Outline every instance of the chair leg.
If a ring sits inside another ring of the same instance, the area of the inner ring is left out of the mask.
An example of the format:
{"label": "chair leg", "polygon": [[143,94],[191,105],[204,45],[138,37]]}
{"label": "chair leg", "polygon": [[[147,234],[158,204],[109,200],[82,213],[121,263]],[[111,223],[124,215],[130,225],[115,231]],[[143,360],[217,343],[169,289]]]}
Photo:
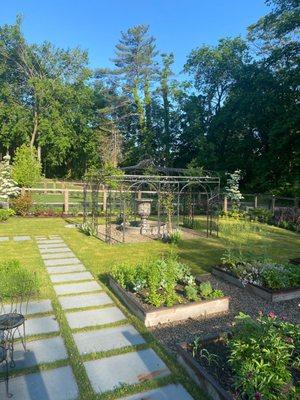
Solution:
{"label": "chair leg", "polygon": [[25,353],[27,350],[26,335],[25,325],[25,321],[24,320],[23,327],[23,335],[24,336],[20,335],[21,336],[21,340]]}

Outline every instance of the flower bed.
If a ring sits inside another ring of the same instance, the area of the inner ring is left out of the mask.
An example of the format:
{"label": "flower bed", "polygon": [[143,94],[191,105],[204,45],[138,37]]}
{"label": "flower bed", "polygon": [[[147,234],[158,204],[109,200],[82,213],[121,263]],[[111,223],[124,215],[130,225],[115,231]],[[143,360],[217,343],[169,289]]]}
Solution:
{"label": "flower bed", "polygon": [[260,315],[256,320],[244,314],[240,314],[236,319],[236,323],[232,332],[221,335],[212,335],[202,338],[196,338],[193,343],[183,343],[178,346],[178,358],[189,374],[214,400],[231,400],[235,399],[248,400],[252,399],[279,400],[297,400],[300,392],[299,382],[300,372],[300,327],[276,318],[273,312],[267,316]]}
{"label": "flower bed", "polygon": [[275,263],[268,260],[246,259],[241,256],[233,256],[228,251],[222,259],[224,265],[213,267],[212,272],[215,275],[239,287],[243,287],[250,292],[272,302],[288,300],[300,297],[300,271],[299,266],[291,263],[283,264]]}
{"label": "flower bed", "polygon": [[163,258],[142,264],[134,265],[122,264],[114,268],[110,277],[110,285],[113,290],[126,304],[130,310],[144,322],[146,326],[154,326],[160,323],[165,323],[182,320],[189,318],[209,315],[228,311],[229,301],[228,297],[225,297],[222,291],[213,289],[209,281],[198,284],[187,266],[178,262],[173,256],[168,258]]}

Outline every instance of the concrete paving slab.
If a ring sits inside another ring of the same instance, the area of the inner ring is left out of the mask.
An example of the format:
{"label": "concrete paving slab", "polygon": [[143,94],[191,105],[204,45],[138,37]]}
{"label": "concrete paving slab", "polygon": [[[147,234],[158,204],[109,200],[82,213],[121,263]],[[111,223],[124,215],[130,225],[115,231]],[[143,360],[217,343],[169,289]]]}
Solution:
{"label": "concrete paving slab", "polygon": [[111,350],[141,344],[146,342],[136,329],[131,325],[125,325],[111,328],[102,329],[94,331],[84,332],[80,332],[73,334],[73,338],[81,355],[91,353]]}
{"label": "concrete paving slab", "polygon": [[41,240],[39,241],[39,245],[45,245],[60,244],[65,242],[61,239],[47,239],[45,240]]}
{"label": "concrete paving slab", "polygon": [[46,266],[53,266],[64,265],[79,264],[81,263],[79,259],[77,258],[59,258],[61,259],[49,260],[44,260],[45,267]]}
{"label": "concrete paving slab", "polygon": [[86,271],[86,268],[81,264],[78,264],[74,265],[61,266],[55,267],[57,266],[51,267],[47,267],[47,272],[50,274],[61,274],[73,272],[79,272]]}
{"label": "concrete paving slab", "polygon": [[102,290],[101,286],[95,281],[90,281],[92,282],[85,282],[68,284],[56,285],[54,285],[54,289],[57,295],[74,294],[88,292],[92,292]]}
{"label": "concrete paving slab", "polygon": [[[25,325],[26,331],[26,335],[28,336],[47,333],[58,332],[59,330],[59,326],[57,321],[55,320],[53,315],[48,316],[32,318],[26,320]],[[19,337],[19,333],[17,332],[15,336],[15,337]],[[22,332],[22,327],[21,330]]]}
{"label": "concrete paving slab", "polygon": [[77,281],[92,280],[94,279],[91,273],[87,271],[83,272],[79,272],[62,274],[52,275],[51,274],[50,278],[53,283],[57,283],[68,282]]}
{"label": "concrete paving slab", "polygon": [[45,254],[50,254],[62,252],[67,252],[71,250],[66,246],[62,246],[62,247],[53,248],[39,249],[39,250],[42,255]]}
{"label": "concrete paving slab", "polygon": [[128,397],[124,397],[118,400],[193,400],[193,399],[181,384],[171,384],[166,386],[152,390],[136,394]]}
{"label": "concrete paving slab", "polygon": [[61,241],[59,243],[55,243],[43,244],[38,243],[39,250],[40,249],[47,249],[54,248],[67,247],[65,243]]}
{"label": "concrete paving slab", "polygon": [[151,348],[146,350],[118,355],[98,360],[88,361],[84,363],[85,368],[90,381],[93,388],[96,393],[101,393],[112,390],[124,384],[130,385],[151,380],[155,378],[160,378],[169,375],[170,371],[164,363]]}
{"label": "concrete paving slab", "polygon": [[9,237],[5,237],[3,236],[1,237],[0,238],[0,242],[4,242],[9,241]]}
{"label": "concrete paving slab", "polygon": [[[72,370],[70,366],[66,366],[64,367],[56,368],[51,370],[19,376],[14,378],[10,378],[9,383],[10,387],[10,391],[13,395],[13,400],[73,400],[77,399],[79,394],[78,389]],[[6,399],[5,386],[5,382],[0,382],[0,399]]]}
{"label": "concrete paving slab", "polygon": [[[21,313],[24,315],[28,315],[49,312],[53,310],[50,300],[40,300],[36,301],[30,301],[26,308],[26,303],[21,304],[23,305],[18,304],[14,306],[19,311],[21,306]],[[4,312],[7,313],[11,311],[11,306],[9,305],[4,305]]]}
{"label": "concrete paving slab", "polygon": [[108,304],[113,304],[113,300],[104,292],[99,292],[101,293],[95,293],[72,296],[67,296],[61,297],[60,296],[59,301],[61,305],[64,310],[71,309],[82,308],[87,307],[100,306]]}
{"label": "concrete paving slab", "polygon": [[101,325],[117,322],[126,319],[125,315],[121,311],[121,310],[116,307],[111,307],[97,310],[93,310],[79,311],[70,313],[66,313],[66,317],[69,325],[71,329],[85,328],[85,327]]}
{"label": "concrete paving slab", "polygon": [[15,241],[26,241],[31,240],[31,237],[29,236],[14,236],[13,239]]}
{"label": "concrete paving slab", "polygon": [[70,251],[62,250],[64,251],[58,251],[54,253],[41,253],[42,257],[44,260],[49,259],[53,259],[68,258],[72,258],[76,257],[74,253]]}
{"label": "concrete paving slab", "polygon": [[43,339],[32,341],[27,342],[27,351],[25,353],[21,342],[15,343],[14,350],[14,360],[16,364],[16,369],[28,368],[39,364],[43,364],[50,363],[60,360],[67,359],[68,357],[66,349],[63,340],[60,336],[51,338]]}

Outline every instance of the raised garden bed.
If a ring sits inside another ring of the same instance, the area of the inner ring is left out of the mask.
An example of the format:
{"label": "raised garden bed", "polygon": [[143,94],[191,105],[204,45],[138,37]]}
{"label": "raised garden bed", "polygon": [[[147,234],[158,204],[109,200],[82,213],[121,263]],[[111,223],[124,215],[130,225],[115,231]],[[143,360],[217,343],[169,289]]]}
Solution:
{"label": "raised garden bed", "polygon": [[250,293],[258,296],[270,302],[277,302],[289,300],[297,298],[300,298],[300,287],[288,288],[287,289],[273,290],[257,285],[250,283],[243,284],[240,279],[239,279],[229,272],[224,270],[222,267],[214,266],[211,272],[216,276],[228,282],[246,290]]}
{"label": "raised garden bed", "polygon": [[135,315],[144,322],[145,326],[149,327],[172,322],[185,320],[189,318],[195,318],[201,316],[205,317],[209,315],[228,312],[229,307],[229,297],[224,297],[215,299],[189,302],[168,307],[165,306],[161,307],[155,307],[145,303],[143,303],[137,295],[124,289],[111,277],[109,277],[109,282],[112,289],[131,311]]}
{"label": "raised garden bed", "polygon": [[196,337],[192,343],[182,343],[177,346],[177,358],[189,375],[213,400],[254,399],[296,399],[299,392],[299,368],[298,363],[300,334],[299,327],[281,320],[272,312],[265,316],[261,314],[257,319],[253,319],[246,315],[242,314],[237,317],[236,325],[231,332],[220,334],[211,334],[201,337]]}
{"label": "raised garden bed", "polygon": [[[177,350],[178,351],[177,356],[179,362],[184,368],[187,372],[189,376],[193,379],[198,386],[214,400],[233,400],[234,398],[210,372],[194,358],[192,354],[191,347],[188,343],[182,343],[178,345]],[[206,346],[219,340],[219,335],[209,335],[202,340],[202,344]]]}

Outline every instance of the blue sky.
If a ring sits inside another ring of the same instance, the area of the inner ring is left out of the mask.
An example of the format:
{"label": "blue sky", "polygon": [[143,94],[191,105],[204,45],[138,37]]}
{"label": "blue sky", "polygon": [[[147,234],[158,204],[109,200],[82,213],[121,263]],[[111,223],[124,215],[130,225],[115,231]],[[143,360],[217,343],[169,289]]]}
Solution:
{"label": "blue sky", "polygon": [[89,51],[90,63],[91,67],[105,67],[110,65],[109,59],[113,56],[114,47],[120,36],[120,31],[137,24],[150,24],[151,34],[157,38],[158,49],[162,52],[174,52],[176,60],[174,70],[178,73],[182,68],[188,54],[192,49],[202,44],[216,44],[219,38],[240,35],[245,36],[247,26],[266,13],[268,9],[262,0],[112,0],[108,1],[98,0],[0,0],[0,25],[14,22],[16,14],[20,13],[24,16],[23,29],[26,39],[30,42],[52,41],[58,47],[71,47],[78,46]]}

